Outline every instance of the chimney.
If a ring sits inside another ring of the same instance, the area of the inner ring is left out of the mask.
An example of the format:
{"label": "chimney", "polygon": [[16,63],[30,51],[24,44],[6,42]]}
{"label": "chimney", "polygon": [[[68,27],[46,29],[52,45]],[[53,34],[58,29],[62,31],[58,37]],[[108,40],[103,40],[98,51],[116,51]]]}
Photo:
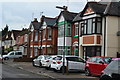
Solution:
{"label": "chimney", "polygon": [[33,22],[38,22],[37,18],[34,18]]}

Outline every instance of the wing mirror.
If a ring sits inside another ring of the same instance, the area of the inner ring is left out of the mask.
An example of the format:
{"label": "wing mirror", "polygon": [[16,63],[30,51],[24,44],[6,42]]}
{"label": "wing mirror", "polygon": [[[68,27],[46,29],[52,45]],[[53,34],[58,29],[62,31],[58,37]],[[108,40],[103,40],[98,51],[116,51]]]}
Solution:
{"label": "wing mirror", "polygon": [[104,62],[103,61],[99,61],[100,64],[104,64]]}

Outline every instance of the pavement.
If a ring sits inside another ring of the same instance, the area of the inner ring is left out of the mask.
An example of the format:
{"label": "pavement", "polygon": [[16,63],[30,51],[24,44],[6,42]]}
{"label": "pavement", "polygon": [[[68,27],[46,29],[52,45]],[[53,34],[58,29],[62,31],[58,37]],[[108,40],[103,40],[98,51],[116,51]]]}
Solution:
{"label": "pavement", "polygon": [[13,62],[13,60],[8,60],[4,61],[4,65],[5,64],[16,68],[21,69],[25,71],[30,71],[28,72],[34,73],[40,75],[41,75],[55,79],[64,78],[74,79],[75,78],[84,78],[82,79],[87,78],[91,80],[99,80],[98,77],[88,76],[84,76],[86,75],[82,72],[71,72],[67,74],[64,74],[63,76],[63,74],[59,72],[55,72],[52,70],[48,70],[44,68],[41,68],[32,66],[32,62]]}

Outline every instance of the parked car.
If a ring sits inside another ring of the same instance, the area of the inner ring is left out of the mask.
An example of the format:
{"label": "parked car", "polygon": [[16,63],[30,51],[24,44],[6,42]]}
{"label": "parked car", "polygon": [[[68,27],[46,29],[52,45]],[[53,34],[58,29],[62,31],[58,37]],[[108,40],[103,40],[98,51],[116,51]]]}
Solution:
{"label": "parked car", "polygon": [[87,76],[94,75],[101,75],[101,70],[102,72],[111,61],[112,57],[101,57],[97,56],[95,57],[90,57],[87,61],[85,67],[85,73]]}
{"label": "parked car", "polygon": [[7,55],[3,55],[2,58],[6,60],[10,59],[11,58],[22,58],[23,57],[23,53],[20,51],[13,51],[9,52]]}
{"label": "parked car", "polygon": [[41,67],[44,66],[44,62],[46,61],[49,56],[47,55],[42,55],[40,56],[39,56],[33,60],[32,64],[34,65],[32,66],[37,66]]}
{"label": "parked car", "polygon": [[[84,70],[85,68],[85,60],[84,60],[81,58],[77,56],[67,56],[66,54],[64,61],[65,59],[65,66],[63,66],[63,56],[61,55],[62,56],[58,56],[54,58],[52,64],[51,63],[51,68],[55,70],[55,71],[59,71],[62,72],[63,70],[62,71],[63,67],[66,73],[67,65],[68,65],[68,71],[71,70],[78,70],[76,71],[80,70]],[[68,63],[69,64],[67,64],[67,63]]]}
{"label": "parked car", "polygon": [[120,80],[120,58],[115,58],[117,59],[111,59],[113,60],[102,72],[102,76],[101,74],[100,80]]}
{"label": "parked car", "polygon": [[51,64],[54,58],[58,56],[57,55],[54,55],[47,57],[46,61],[43,62],[45,63],[43,63],[45,68],[48,69],[52,68],[51,67]]}

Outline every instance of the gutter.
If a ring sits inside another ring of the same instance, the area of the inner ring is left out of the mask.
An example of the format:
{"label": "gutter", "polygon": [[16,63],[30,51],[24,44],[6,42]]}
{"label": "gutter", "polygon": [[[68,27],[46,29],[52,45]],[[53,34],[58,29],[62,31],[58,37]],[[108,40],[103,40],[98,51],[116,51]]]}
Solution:
{"label": "gutter", "polygon": [[104,21],[105,19],[104,24],[104,55],[105,57],[105,53],[106,49],[105,51],[106,43],[106,17],[104,15]]}

